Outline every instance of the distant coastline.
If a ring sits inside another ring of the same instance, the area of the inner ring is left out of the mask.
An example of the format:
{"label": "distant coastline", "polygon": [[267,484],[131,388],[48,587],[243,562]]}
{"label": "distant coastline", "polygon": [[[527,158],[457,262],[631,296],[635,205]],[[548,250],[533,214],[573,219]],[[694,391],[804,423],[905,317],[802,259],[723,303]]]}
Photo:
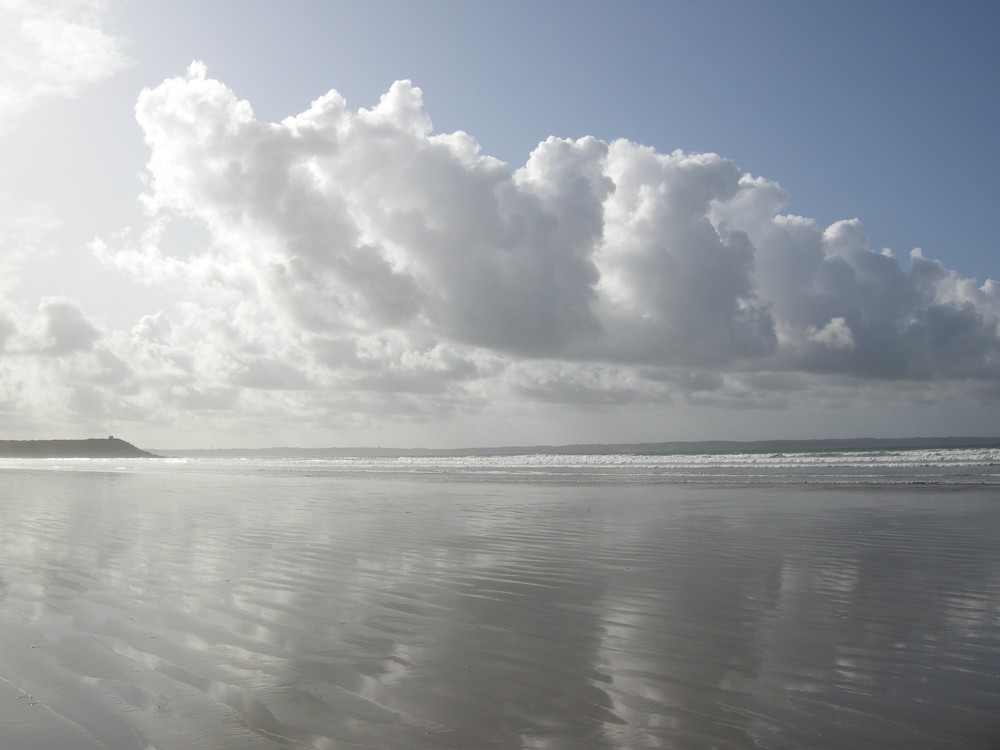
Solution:
{"label": "distant coastline", "polygon": [[47,458],[106,458],[161,457],[155,454],[142,450],[123,440],[112,437],[103,439],[55,440],[0,440],[0,457]]}
{"label": "distant coastline", "polygon": [[157,454],[168,457],[289,457],[312,458],[335,457],[446,457],[525,455],[543,454],[556,455],[682,455],[750,453],[786,453],[844,451],[943,449],[956,448],[1000,448],[1000,437],[925,437],[903,438],[862,438],[841,439],[773,440],[755,441],[683,441],[636,443],[548,445],[465,448],[446,449],[365,447],[315,448],[279,447],[256,449],[157,449]]}
{"label": "distant coastline", "polygon": [[49,458],[150,458],[173,457],[289,457],[312,458],[335,457],[437,457],[504,456],[544,454],[555,455],[677,455],[759,453],[810,453],[832,451],[915,450],[961,448],[1000,448],[1000,437],[948,437],[870,438],[740,441],[711,440],[634,443],[548,445],[456,448],[452,449],[363,447],[337,447],[315,448],[279,447],[256,449],[160,449],[150,453],[117,437],[70,440],[0,440],[0,457]]}

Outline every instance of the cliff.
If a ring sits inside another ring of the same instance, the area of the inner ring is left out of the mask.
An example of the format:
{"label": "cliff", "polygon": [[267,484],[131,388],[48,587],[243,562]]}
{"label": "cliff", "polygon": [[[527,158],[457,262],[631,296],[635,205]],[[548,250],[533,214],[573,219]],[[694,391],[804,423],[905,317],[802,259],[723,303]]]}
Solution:
{"label": "cliff", "polygon": [[60,440],[0,440],[0,457],[49,458],[113,458],[158,457],[154,454],[144,451],[125,441],[112,437],[105,439]]}

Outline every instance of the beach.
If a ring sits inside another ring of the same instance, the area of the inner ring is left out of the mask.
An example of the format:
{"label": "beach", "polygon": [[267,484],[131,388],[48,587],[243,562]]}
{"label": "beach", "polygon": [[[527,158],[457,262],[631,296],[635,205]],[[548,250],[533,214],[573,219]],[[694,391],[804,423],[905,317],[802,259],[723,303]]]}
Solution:
{"label": "beach", "polygon": [[597,748],[989,748],[1000,738],[1000,505],[993,477],[962,468],[932,481],[858,481],[848,470],[834,470],[829,481],[802,481],[802,471],[719,479],[733,467],[676,476],[609,462],[587,471],[541,457],[535,461],[453,462],[176,462],[149,460],[5,463],[0,469],[0,713],[5,746],[18,750],[216,750],[242,748]]}

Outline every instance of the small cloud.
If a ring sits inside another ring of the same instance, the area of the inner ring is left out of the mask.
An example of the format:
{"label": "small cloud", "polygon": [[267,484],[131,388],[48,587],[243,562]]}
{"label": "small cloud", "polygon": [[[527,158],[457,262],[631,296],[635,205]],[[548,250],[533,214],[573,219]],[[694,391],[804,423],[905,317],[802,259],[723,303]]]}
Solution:
{"label": "small cloud", "polygon": [[817,328],[813,326],[807,326],[805,330],[806,338],[811,341],[833,349],[849,349],[855,346],[850,328],[843,317],[832,318],[823,328]]}
{"label": "small cloud", "polygon": [[1,0],[0,8],[0,125],[21,113],[37,101],[45,98],[74,96],[84,87],[108,78],[130,62],[122,50],[123,42],[102,30],[102,23],[107,4],[98,0],[77,0],[73,2],[58,0],[33,0],[29,2]]}
{"label": "small cloud", "polygon": [[131,333],[136,339],[152,343],[163,343],[168,339],[172,331],[172,324],[168,316],[162,310],[155,314],[143,316],[140,320],[132,329]]}
{"label": "small cloud", "polygon": [[62,298],[45,298],[39,308],[44,320],[44,343],[41,349],[44,354],[61,355],[91,350],[102,334],[84,315],[75,302]]}
{"label": "small cloud", "polygon": [[310,382],[307,376],[288,363],[272,360],[258,359],[246,363],[233,380],[234,384],[245,388],[269,390],[310,390],[314,387]]}
{"label": "small cloud", "polygon": [[13,321],[0,312],[0,354],[5,350],[8,341],[12,339],[17,332],[17,328]]}

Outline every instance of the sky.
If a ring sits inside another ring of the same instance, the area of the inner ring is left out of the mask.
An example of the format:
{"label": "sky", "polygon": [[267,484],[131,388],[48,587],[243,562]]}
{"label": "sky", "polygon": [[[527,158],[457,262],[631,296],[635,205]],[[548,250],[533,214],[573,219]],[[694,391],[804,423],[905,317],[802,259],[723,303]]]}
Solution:
{"label": "sky", "polygon": [[341,446],[446,447],[686,440],[1000,434],[1000,242],[997,238],[1000,8],[995,2],[592,2],[173,0],[0,0],[0,439],[117,436],[146,448]]}

